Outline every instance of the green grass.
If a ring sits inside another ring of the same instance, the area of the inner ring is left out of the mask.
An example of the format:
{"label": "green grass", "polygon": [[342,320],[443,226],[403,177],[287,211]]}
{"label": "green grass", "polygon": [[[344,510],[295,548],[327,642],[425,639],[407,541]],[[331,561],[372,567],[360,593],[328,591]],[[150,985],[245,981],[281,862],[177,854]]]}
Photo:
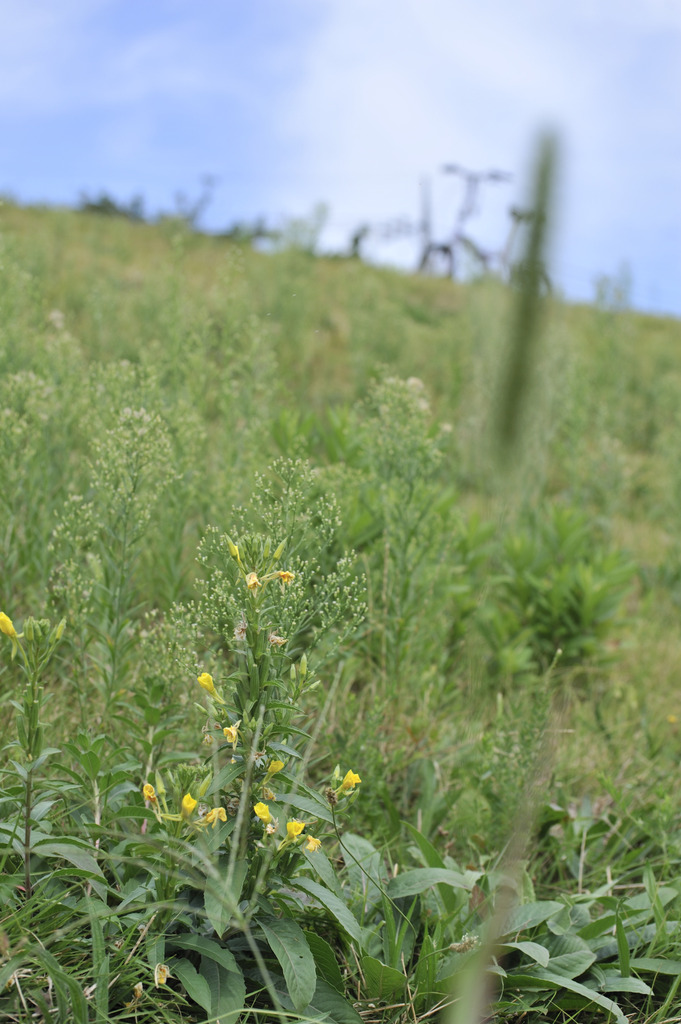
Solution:
{"label": "green grass", "polygon": [[[9,1020],[180,1021],[320,1018],[374,1022],[419,1020],[460,993],[450,1020],[474,1024],[461,1007],[492,1000],[497,1021],[555,1022],[603,1020],[672,1021],[678,1004],[681,833],[674,785],[680,739],[681,399],[678,321],[546,299],[532,364],[524,372],[516,442],[504,449],[497,430],[518,294],[490,278],[463,284],[406,275],[290,249],[268,255],[167,222],[156,226],[64,210],[23,208],[0,205],[0,608],[21,631],[32,616],[52,622],[21,642],[41,663],[12,658],[11,636],[1,636],[3,786],[0,804],[0,1012]],[[263,784],[258,745],[270,760],[285,750],[286,770],[268,782],[323,839],[325,854],[268,846],[243,794]],[[227,823],[203,831],[172,817],[184,792],[197,792],[209,769],[222,774],[204,799],[227,808]],[[248,591],[254,676],[238,639],[248,569],[264,575],[275,565],[295,573],[291,586]],[[238,719],[242,778],[203,738]],[[362,776],[335,822],[323,795],[350,770]],[[143,800],[142,785],[167,786],[168,819]],[[226,704],[212,703],[195,680],[209,670]],[[171,984],[154,987],[154,966],[170,963]],[[62,616],[67,621],[59,644],[41,648]],[[270,631],[288,641],[266,656],[262,643]],[[228,544],[236,541],[245,561],[243,578]],[[299,968],[279,947],[302,949]]]}

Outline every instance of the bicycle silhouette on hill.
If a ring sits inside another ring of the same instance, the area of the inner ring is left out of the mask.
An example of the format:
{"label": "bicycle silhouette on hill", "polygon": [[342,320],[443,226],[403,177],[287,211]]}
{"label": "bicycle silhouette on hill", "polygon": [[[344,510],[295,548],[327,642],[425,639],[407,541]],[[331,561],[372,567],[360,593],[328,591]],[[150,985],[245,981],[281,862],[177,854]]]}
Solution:
{"label": "bicycle silhouette on hill", "polygon": [[[447,276],[455,278],[459,269],[460,256],[465,253],[485,274],[497,270],[501,278],[514,285],[523,277],[523,261],[512,263],[513,250],[521,227],[532,220],[534,212],[516,207],[510,207],[511,226],[504,247],[499,250],[485,250],[465,229],[466,223],[479,208],[479,194],[482,185],[488,183],[500,184],[512,181],[512,175],[501,170],[474,171],[457,164],[447,164],[442,167],[443,173],[456,175],[464,179],[464,191],[456,218],[453,233],[449,241],[433,242],[431,236],[431,222],[430,199],[426,182],[422,184],[423,205],[422,222],[423,247],[418,269],[420,273],[434,272],[439,262],[444,262]],[[540,274],[544,287],[550,291],[550,281],[543,267]]]}

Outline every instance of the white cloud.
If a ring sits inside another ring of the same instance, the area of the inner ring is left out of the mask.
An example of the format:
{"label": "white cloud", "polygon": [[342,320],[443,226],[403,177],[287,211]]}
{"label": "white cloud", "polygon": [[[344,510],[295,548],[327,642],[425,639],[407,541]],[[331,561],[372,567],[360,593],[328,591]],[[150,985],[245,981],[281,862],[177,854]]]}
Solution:
{"label": "white cloud", "polygon": [[[477,0],[476,5],[450,0],[327,0],[327,20],[306,55],[304,81],[298,93],[287,97],[286,130],[295,136],[300,150],[300,173],[273,186],[271,194],[279,208],[303,209],[315,197],[331,202],[333,244],[347,238],[353,222],[410,212],[417,216],[417,182],[425,172],[434,174],[444,161],[455,161],[474,168],[500,167],[516,173],[515,196],[521,197],[533,141],[541,126],[557,128],[562,152],[560,231],[563,263],[569,254],[589,279],[600,268],[592,263],[592,253],[620,243],[627,230],[623,223],[656,219],[655,203],[672,204],[679,218],[673,172],[681,157],[676,126],[679,116],[679,60],[673,61],[669,40],[681,42],[680,5],[657,0],[643,4],[635,0],[575,0],[569,5],[548,0]],[[507,229],[503,211],[512,195],[489,189],[483,198],[483,217],[470,225],[477,238],[502,241]],[[450,222],[457,200],[452,196],[446,202]]]}

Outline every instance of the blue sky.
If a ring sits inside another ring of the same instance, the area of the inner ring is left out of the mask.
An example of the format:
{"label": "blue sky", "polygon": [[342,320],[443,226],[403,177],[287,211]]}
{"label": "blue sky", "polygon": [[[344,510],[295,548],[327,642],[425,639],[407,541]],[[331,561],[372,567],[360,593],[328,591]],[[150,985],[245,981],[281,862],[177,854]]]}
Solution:
{"label": "blue sky", "polygon": [[[461,183],[438,172],[445,161],[476,169],[499,168],[514,174],[512,183],[484,188],[478,214],[469,223],[470,234],[486,249],[500,250],[508,233],[508,206],[523,201],[533,145],[539,130],[550,127],[558,134],[561,157],[552,261],[553,277],[568,298],[590,300],[598,275],[619,276],[626,265],[632,278],[631,302],[640,309],[681,314],[681,2],[673,0],[258,0],[0,0],[0,190],[24,202],[77,203],[80,193],[106,191],[122,201],[143,193],[149,212],[174,209],[176,192],[198,196],[202,174],[213,174],[218,182],[202,226],[214,230],[263,214],[273,225],[308,214],[319,200],[330,207],[322,244],[331,249],[346,249],[352,230],[365,220],[378,228],[398,218],[419,219],[419,179],[431,179],[435,233],[443,241],[452,231]],[[366,252],[372,260],[412,268],[418,258],[418,238],[385,239],[377,229],[368,239]]]}

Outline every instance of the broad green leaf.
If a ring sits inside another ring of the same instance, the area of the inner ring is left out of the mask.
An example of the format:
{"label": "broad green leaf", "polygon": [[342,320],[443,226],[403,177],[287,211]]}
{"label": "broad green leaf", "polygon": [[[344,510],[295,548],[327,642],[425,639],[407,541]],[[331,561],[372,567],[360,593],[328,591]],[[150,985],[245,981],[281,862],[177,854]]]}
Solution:
{"label": "broad green leaf", "polygon": [[635,958],[630,960],[630,966],[631,970],[663,974],[664,975],[677,976],[681,975],[681,962],[674,960],[668,960],[661,958]]}
{"label": "broad green leaf", "polygon": [[407,979],[403,973],[383,963],[379,960],[370,956],[363,956],[360,961],[360,967],[366,983],[367,995],[371,998],[392,1002],[403,997]]}
{"label": "broad green leaf", "polygon": [[[362,1019],[349,1002],[332,987],[322,979],[318,979],[313,998],[300,1016],[305,1020],[331,1022],[331,1024],[363,1024]],[[285,1009],[293,1009],[293,1005],[288,995],[282,992],[279,998]]]}
{"label": "broad green leaf", "polygon": [[204,906],[207,916],[217,935],[221,938],[226,930],[238,904],[245,877],[248,869],[247,861],[236,861],[231,877],[229,872],[230,866],[227,862],[218,868],[220,875],[219,879],[211,876],[207,879],[204,894]]}
{"label": "broad green leaf", "polygon": [[221,769],[213,780],[205,795],[210,796],[214,794],[223,788],[227,788],[233,781],[241,776],[245,770],[245,763],[239,762],[235,764],[229,763]]}
{"label": "broad green leaf", "polygon": [[539,969],[536,976],[539,981],[558,991],[565,989],[583,997],[587,1001],[595,1004],[606,1010],[614,1016],[618,1024],[630,1024],[617,1004],[617,1003],[605,996],[570,978],[555,974],[547,970]]}
{"label": "broad green leaf", "polygon": [[288,918],[272,918],[265,920],[261,918],[258,922],[269,945],[282,968],[288,991],[295,1009],[300,1014],[309,1003],[315,991],[316,983],[316,971],[314,959],[302,930],[296,922]]}
{"label": "broad green leaf", "polygon": [[292,887],[303,891],[314,897],[320,903],[332,914],[350,936],[358,945],[362,946],[361,931],[360,926],[356,919],[344,902],[326,888],[313,880],[302,877],[294,878],[290,883]]}
{"label": "broad green leaf", "polygon": [[479,873],[470,872],[466,875],[449,869],[431,868],[417,868],[399,874],[388,883],[387,894],[394,899],[420,894],[427,888],[435,885],[444,884],[457,889],[471,890]]}
{"label": "broad green leaf", "polygon": [[355,894],[359,892],[363,910],[360,916],[364,919],[368,908],[380,906],[383,892],[388,880],[385,876],[381,856],[367,839],[350,833],[343,834],[341,843],[350,884]]}
{"label": "broad green leaf", "polygon": [[320,797],[313,799],[308,796],[297,793],[288,793],[281,796],[278,803],[285,807],[289,807],[307,816],[311,815],[325,821],[330,824],[333,824],[333,816],[327,803]]}
{"label": "broad green leaf", "polygon": [[232,952],[214,940],[200,935],[189,933],[185,934],[168,936],[167,943],[170,948],[188,949],[198,952],[204,957],[213,960],[227,971],[240,974],[240,969]]}
{"label": "broad green leaf", "polygon": [[526,930],[544,922],[557,914],[565,908],[565,904],[557,901],[537,901],[513,908],[505,924],[504,935],[509,935]]}
{"label": "broad green leaf", "polygon": [[549,962],[550,956],[549,951],[543,946],[537,943],[529,941],[520,941],[516,942],[508,942],[504,943],[500,946],[500,950],[515,949],[524,953],[532,959],[542,967],[547,967]]}
{"label": "broad green leaf", "polygon": [[202,956],[200,966],[200,974],[207,983],[209,987],[212,1002],[210,1011],[211,1017],[222,1024],[236,1024],[245,1006],[246,989],[244,980],[240,971],[236,972],[224,969],[215,959]]}
{"label": "broad green leaf", "polygon": [[574,978],[584,974],[595,961],[597,956],[592,952],[581,950],[559,955],[551,958],[548,969],[555,974],[569,978]]}
{"label": "broad green leaf", "polygon": [[91,881],[92,888],[102,899],[106,898],[107,887],[100,879],[104,878],[102,870],[89,852],[81,846],[69,841],[56,842],[49,840],[34,844],[32,848],[36,855],[44,857],[59,857],[70,862],[80,870],[92,876]]}
{"label": "broad green leaf", "polygon": [[627,992],[645,995],[652,995],[652,988],[639,978],[631,977],[625,977],[616,972],[604,972],[604,976],[598,987],[600,991],[611,993],[623,992]]}
{"label": "broad green leaf", "polygon": [[172,976],[178,979],[191,999],[204,1009],[207,1013],[211,1013],[212,1005],[210,986],[205,977],[198,973],[190,961],[183,958],[171,960],[168,965]]}
{"label": "broad green leaf", "polygon": [[103,872],[95,859],[88,851],[78,844],[67,841],[56,842],[48,840],[35,843],[32,848],[36,855],[46,857],[54,856],[63,858],[82,870],[95,875],[103,876]]}
{"label": "broad green leaf", "polygon": [[427,867],[436,868],[445,868],[445,864],[440,854],[423,834],[413,825],[407,821],[403,821],[402,824],[415,841],[422,855]]}
{"label": "broad green leaf", "polygon": [[328,889],[334,892],[339,898],[343,898],[343,891],[337,874],[324,852],[321,848],[314,851],[307,851],[304,845],[300,849],[311,867],[320,877]]}
{"label": "broad green leaf", "polygon": [[305,937],[314,958],[318,974],[322,978],[342,995],[345,991],[345,986],[335,954],[330,944],[316,932],[306,930]]}
{"label": "broad green leaf", "polygon": [[[445,864],[439,853],[421,832],[409,822],[402,822],[416,843],[427,867],[434,868],[445,868]],[[446,885],[440,885],[438,891],[442,899],[443,904],[448,914],[456,913],[457,906],[457,898]]]}

